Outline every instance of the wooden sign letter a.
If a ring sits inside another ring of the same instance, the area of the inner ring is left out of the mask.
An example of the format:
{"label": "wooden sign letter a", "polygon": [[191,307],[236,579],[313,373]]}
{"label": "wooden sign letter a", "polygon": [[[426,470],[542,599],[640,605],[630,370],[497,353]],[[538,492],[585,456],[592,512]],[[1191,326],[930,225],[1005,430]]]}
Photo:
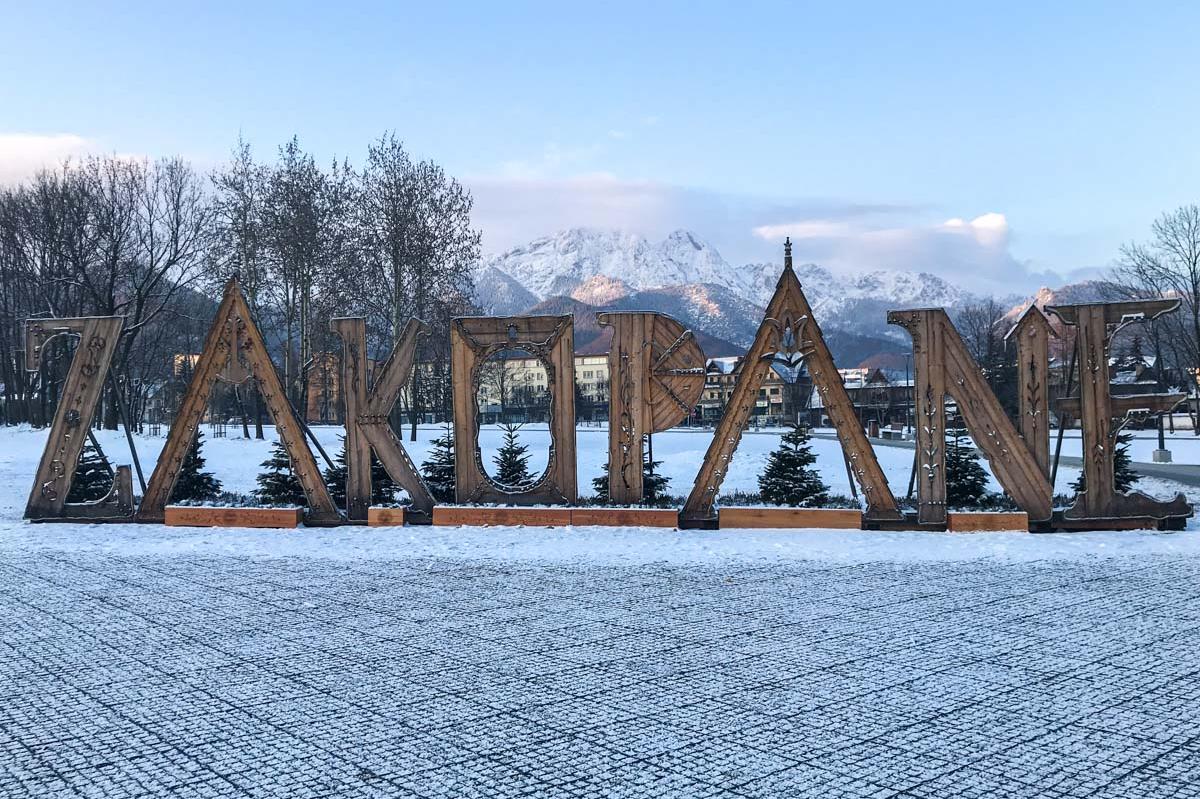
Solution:
{"label": "wooden sign letter a", "polygon": [[414,516],[417,522],[431,520],[434,499],[388,421],[391,410],[411,373],[418,340],[429,328],[417,319],[410,319],[396,343],[388,360],[378,371],[372,386],[368,389],[365,320],[357,317],[331,319],[330,328],[342,338],[341,383],[345,406],[347,480],[346,484],[347,518],[354,520],[366,519],[372,495],[371,470],[371,454],[372,448],[390,477],[407,492],[412,502],[405,517]]}
{"label": "wooden sign letter a", "polygon": [[[58,406],[27,504],[25,516],[30,519],[45,519],[66,516],[129,516],[132,512],[132,486],[127,467],[119,467],[113,495],[97,502],[67,506],[66,502],[80,456],[124,323],[124,317],[92,317],[30,320],[26,321],[26,368],[31,371],[39,369],[46,342],[58,335],[77,334],[80,338],[65,381]],[[71,513],[63,513],[66,507],[71,507]]]}
{"label": "wooden sign letter a", "polygon": [[782,360],[795,368],[804,362],[824,401],[826,412],[834,426],[855,478],[861,486],[867,506],[864,516],[870,519],[900,519],[901,513],[863,428],[859,424],[852,404],[793,268],[790,241],[785,243],[785,265],[765,317],[743,362],[735,387],[683,510],[683,519],[701,521],[712,517],[716,498],[737,446],[757,399],[758,391],[773,360]]}
{"label": "wooden sign letter a", "polygon": [[[573,504],[577,497],[575,440],[573,316],[568,315],[513,317],[463,317],[454,319],[451,328],[451,343],[455,444],[456,499],[460,503],[491,502],[521,505],[550,504]],[[485,473],[479,443],[479,411],[477,395],[486,361],[493,356],[501,357],[518,350],[526,351],[544,370],[550,401],[550,446],[546,470],[533,485],[514,488],[499,485]]]}
{"label": "wooden sign letter a", "polygon": [[1082,451],[1086,489],[1063,514],[1068,519],[1163,518],[1191,516],[1193,510],[1181,493],[1166,503],[1139,492],[1118,493],[1115,486],[1114,459],[1117,435],[1129,415],[1136,413],[1156,414],[1169,411],[1185,399],[1184,393],[1110,396],[1109,345],[1113,333],[1125,324],[1153,319],[1179,308],[1179,299],[1071,305],[1048,307],[1047,311],[1060,317],[1065,324],[1077,326],[1076,344],[1079,373],[1080,397],[1059,400],[1059,408],[1067,415],[1080,419],[1082,430]]}
{"label": "wooden sign letter a", "polygon": [[608,359],[610,390],[608,476],[609,500],[620,504],[636,503],[643,499],[643,437],[647,434],[666,430],[688,417],[703,391],[705,356],[691,331],[671,317],[655,312],[614,312],[597,314],[597,323],[613,327],[613,337]]}
{"label": "wooden sign letter a", "polygon": [[239,358],[244,356],[250,365],[281,442],[285,447],[308,502],[307,521],[315,523],[337,523],[341,518],[334,506],[311,451],[304,440],[303,430],[287,398],[259,331],[253,321],[235,277],[226,284],[221,302],[166,442],[146,490],[137,518],[144,522],[161,522],[183,460],[207,408],[213,384],[229,363],[238,368]]}
{"label": "wooden sign letter a", "polygon": [[888,323],[905,327],[912,337],[914,348],[916,443],[919,467],[918,523],[941,525],[947,521],[945,459],[945,395],[952,396],[975,443],[988,460],[996,478],[1031,521],[1048,521],[1052,512],[1052,488],[1037,459],[1013,426],[944,310],[939,308],[888,312]]}

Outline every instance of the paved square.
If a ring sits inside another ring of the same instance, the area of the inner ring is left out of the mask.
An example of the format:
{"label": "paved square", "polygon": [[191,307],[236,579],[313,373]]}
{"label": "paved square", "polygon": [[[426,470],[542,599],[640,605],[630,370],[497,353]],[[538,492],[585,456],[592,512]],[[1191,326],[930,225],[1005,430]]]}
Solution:
{"label": "paved square", "polygon": [[0,552],[0,793],[8,796],[571,797],[1200,797],[1200,559],[1160,554],[1074,560],[838,563],[814,561],[748,565],[557,563],[438,558],[342,560],[187,553],[172,556],[42,550]]}

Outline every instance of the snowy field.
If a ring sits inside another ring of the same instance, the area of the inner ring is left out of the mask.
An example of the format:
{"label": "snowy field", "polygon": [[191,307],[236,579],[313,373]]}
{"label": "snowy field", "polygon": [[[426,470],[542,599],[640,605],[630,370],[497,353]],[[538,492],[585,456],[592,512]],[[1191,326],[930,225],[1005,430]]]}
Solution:
{"label": "snowy field", "polygon": [[[1101,797],[1105,799],[1200,796],[1200,532],[1043,535],[561,528],[304,528],[294,531],[168,528],[152,525],[28,525],[20,517],[45,433],[0,428],[0,792],[0,796],[191,797],[779,797]],[[269,443],[226,438],[206,441],[208,463],[232,489],[249,491]],[[683,431],[654,437],[675,493],[685,493],[711,434]],[[729,484],[749,491],[778,434],[747,433]],[[605,431],[580,429],[580,484],[587,489],[604,462]],[[879,456],[898,494],[906,485],[912,450],[879,447]],[[813,440],[834,491],[848,490],[836,443]],[[164,439],[140,438],[139,449],[148,472]],[[124,461],[122,436],[104,433],[101,441],[114,460]],[[440,427],[409,448],[418,463]],[[335,455],[338,429],[316,433]]]}
{"label": "snowy field", "polygon": [[[261,463],[267,459],[276,436],[273,426],[265,428],[266,440],[242,439],[240,428],[230,427],[226,438],[213,438],[207,427],[203,427],[206,469],[214,472],[228,490],[244,493],[254,490]],[[661,472],[670,479],[668,493],[686,497],[713,436],[712,430],[679,428],[654,435],[654,459],[662,461]],[[722,489],[726,492],[757,492],[757,476],[763,471],[770,452],[778,447],[781,430],[746,430]],[[580,494],[592,494],[592,479],[602,474],[607,460],[607,427],[580,427],[577,431],[577,469]],[[0,450],[15,467],[20,461],[19,481],[31,478],[45,441],[46,431],[23,428],[0,428]],[[814,436],[811,441],[821,474],[833,493],[849,497],[850,487],[841,449],[835,440]],[[879,446],[875,450],[893,491],[900,496],[906,492],[913,459],[913,450]],[[530,444],[530,470],[545,469],[550,435],[545,425],[527,425],[520,430],[521,443]],[[427,456],[432,441],[443,433],[442,425],[419,426],[417,442],[409,441],[406,429],[404,446],[418,466]],[[119,431],[96,431],[97,438],[114,463],[132,463],[124,434]],[[136,444],[147,480],[166,437],[136,436]],[[341,448],[342,427],[313,427],[313,432],[332,459]],[[502,440],[502,431],[494,426],[483,427],[480,438],[484,462],[489,465]],[[1065,492],[1080,470],[1076,467],[1062,466],[1059,472],[1057,490]],[[314,451],[322,470],[326,465]],[[1000,490],[993,479],[991,490]]]}

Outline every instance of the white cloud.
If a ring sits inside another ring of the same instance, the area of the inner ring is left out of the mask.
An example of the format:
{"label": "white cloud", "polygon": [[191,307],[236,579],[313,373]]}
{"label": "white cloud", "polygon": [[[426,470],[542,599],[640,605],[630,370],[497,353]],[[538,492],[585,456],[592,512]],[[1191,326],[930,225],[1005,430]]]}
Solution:
{"label": "white cloud", "polygon": [[79,135],[69,134],[0,133],[0,184],[16,183],[28,179],[40,169],[57,165],[66,159],[79,156],[95,150],[95,143]]}
{"label": "white cloud", "polygon": [[844,236],[852,232],[853,228],[848,222],[819,219],[772,225],[762,225],[754,228],[752,232],[757,237],[770,241],[777,241],[787,237],[794,239],[821,238]]}

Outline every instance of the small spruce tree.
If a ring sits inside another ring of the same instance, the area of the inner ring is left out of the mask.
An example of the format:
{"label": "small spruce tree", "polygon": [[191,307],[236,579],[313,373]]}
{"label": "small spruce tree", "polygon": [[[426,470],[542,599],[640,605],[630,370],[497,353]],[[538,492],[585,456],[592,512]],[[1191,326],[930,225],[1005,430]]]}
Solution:
{"label": "small spruce tree", "polygon": [[809,433],[806,427],[796,426],[781,437],[780,446],[769,456],[766,468],[758,480],[760,494],[763,500],[774,504],[804,507],[816,507],[828,501],[828,487],[821,479],[818,471],[812,467],[816,460],[811,448]]}
{"label": "small spruce tree", "polygon": [[72,503],[91,502],[103,499],[111,489],[114,481],[114,474],[110,465],[102,453],[89,437],[85,440],[66,501]]}
{"label": "small spruce tree", "polygon": [[307,506],[307,499],[293,469],[290,458],[283,444],[277,441],[272,446],[271,457],[260,465],[265,469],[257,478],[258,487],[254,493],[255,500],[266,505],[290,505]]}
{"label": "small spruce tree", "polygon": [[[1119,432],[1117,438],[1117,446],[1114,452],[1114,485],[1116,490],[1120,492],[1127,492],[1140,480],[1140,476],[1133,470],[1129,448],[1132,441],[1132,434],[1125,432]],[[1080,475],[1072,484],[1072,488],[1077,494],[1086,490],[1086,480],[1085,473],[1081,471]]]}
{"label": "small spruce tree", "polygon": [[447,422],[443,435],[433,440],[431,449],[428,456],[421,465],[421,474],[435,499],[439,502],[446,503],[454,502],[456,482],[455,471],[455,450],[453,427]]}
{"label": "small spruce tree", "polygon": [[[643,497],[645,502],[656,501],[666,496],[666,493],[670,479],[657,470],[662,464],[661,460],[650,461],[643,459]],[[608,462],[605,462],[602,474],[592,480],[593,489],[600,500],[609,500]]]}
{"label": "small spruce tree", "polygon": [[520,489],[525,487],[533,480],[527,464],[530,458],[528,445],[520,444],[517,434],[521,426],[507,421],[501,425],[504,431],[504,440],[493,459],[497,470],[494,479],[500,485],[510,489]]}
{"label": "small spruce tree", "polygon": [[203,433],[198,430],[196,436],[184,457],[169,501],[176,502],[187,500],[210,500],[220,494],[222,485],[211,472],[202,471],[206,462],[201,453]]}
{"label": "small spruce tree", "polygon": [[946,434],[946,478],[947,506],[957,508],[978,507],[987,495],[987,475],[979,461],[979,456],[972,443],[960,418],[948,423]]}
{"label": "small spruce tree", "polygon": [[[346,490],[348,469],[346,461],[345,437],[340,437],[342,444],[341,450],[335,459],[335,465],[326,469],[323,473],[323,477],[336,507],[344,509],[346,505]],[[371,451],[371,472],[372,494],[370,501],[372,505],[384,505],[394,502],[397,487],[373,451]]]}

